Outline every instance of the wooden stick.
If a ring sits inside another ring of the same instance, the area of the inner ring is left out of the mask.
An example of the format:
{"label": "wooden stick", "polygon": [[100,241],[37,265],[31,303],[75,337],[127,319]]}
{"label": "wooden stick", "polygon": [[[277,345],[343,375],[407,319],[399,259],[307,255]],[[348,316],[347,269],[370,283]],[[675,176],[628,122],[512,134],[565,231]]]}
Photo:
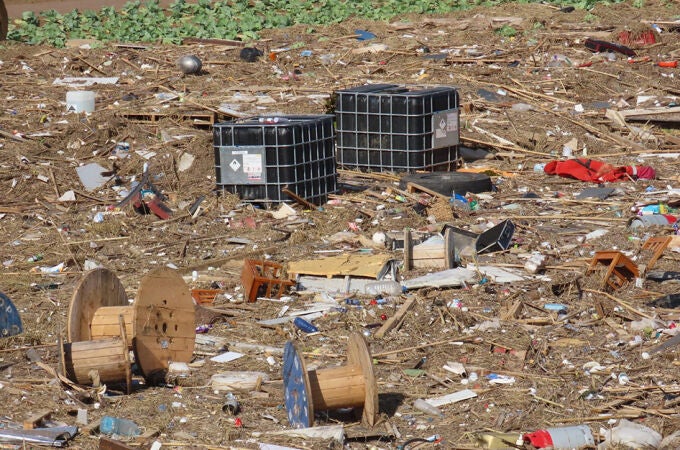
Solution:
{"label": "wooden stick", "polygon": [[481,145],[493,148],[497,148],[510,151],[516,151],[522,153],[530,154],[535,155],[542,156],[548,158],[552,156],[550,154],[525,149],[518,146],[509,146],[501,144],[492,143],[475,139],[468,137],[461,136],[460,138],[461,142],[470,142]]}
{"label": "wooden stick", "polygon": [[449,199],[450,197],[448,196],[428,188],[416,183],[412,182],[407,182],[407,192],[412,194],[414,190],[421,191],[438,198]]}
{"label": "wooden stick", "polygon": [[415,350],[423,348],[431,347],[448,344],[455,344],[469,342],[475,338],[467,337],[463,337],[459,339],[451,339],[433,342],[399,349],[395,350],[372,354],[373,358],[377,358],[394,354],[403,353],[411,350]]}
{"label": "wooden stick", "polygon": [[608,222],[617,221],[621,222],[629,220],[626,218],[608,218],[604,217],[600,218],[594,217],[589,217],[574,215],[561,215],[547,215],[543,216],[539,215],[531,216],[508,216],[508,218],[519,220],[520,219],[566,219],[579,220],[602,221]]}
{"label": "wooden stick", "polygon": [[56,197],[58,200],[61,195],[58,188],[54,175],[54,174],[51,168],[49,168],[49,172],[50,178],[52,182],[53,187],[55,191]]}
{"label": "wooden stick", "polygon": [[110,241],[125,240],[130,238],[130,236],[121,236],[119,237],[105,238],[95,239],[76,241],[67,241],[66,243],[69,245],[75,245],[88,243],[93,242],[105,242]]}
{"label": "wooden stick", "polygon": [[85,64],[93,70],[94,70],[105,76],[108,76],[108,74],[104,72],[92,64],[90,63],[82,57],[78,56],[78,60],[79,60]]}
{"label": "wooden stick", "polygon": [[306,207],[313,210],[317,210],[320,208],[319,207],[299,196],[286,187],[282,187],[281,191],[292,198],[297,202]]}
{"label": "wooden stick", "polygon": [[642,317],[647,318],[651,320],[656,320],[652,317],[639,311],[630,305],[626,302],[612,295],[602,291],[591,289],[584,288],[583,291],[603,295],[619,304],[629,311],[634,313]]}
{"label": "wooden stick", "polygon": [[403,304],[395,314],[387,320],[375,334],[374,336],[379,339],[381,338],[395,326],[405,315],[415,302],[416,297],[412,296]]}
{"label": "wooden stick", "polygon": [[578,423],[597,422],[601,422],[605,420],[612,419],[629,419],[641,417],[645,414],[637,413],[632,412],[620,412],[616,414],[605,414],[592,416],[578,417],[561,417],[558,422],[565,423]]}

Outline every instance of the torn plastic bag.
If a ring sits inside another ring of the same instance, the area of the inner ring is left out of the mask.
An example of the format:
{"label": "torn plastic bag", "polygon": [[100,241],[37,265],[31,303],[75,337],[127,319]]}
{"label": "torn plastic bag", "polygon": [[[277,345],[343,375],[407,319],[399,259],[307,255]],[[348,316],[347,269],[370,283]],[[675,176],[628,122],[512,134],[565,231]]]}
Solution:
{"label": "torn plastic bag", "polygon": [[64,426],[60,427],[41,428],[26,430],[20,429],[16,430],[8,429],[0,429],[0,442],[23,444],[26,443],[31,444],[48,445],[54,447],[62,447],[66,446],[68,440],[72,439],[77,434],[78,428],[74,426]]}

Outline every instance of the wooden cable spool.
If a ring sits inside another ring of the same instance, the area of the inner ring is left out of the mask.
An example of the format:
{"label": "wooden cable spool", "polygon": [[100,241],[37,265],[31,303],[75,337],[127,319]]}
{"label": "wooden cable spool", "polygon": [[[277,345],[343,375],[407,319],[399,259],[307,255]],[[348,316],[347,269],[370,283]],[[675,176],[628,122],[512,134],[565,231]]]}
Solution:
{"label": "wooden cable spool", "polygon": [[65,343],[59,340],[58,349],[60,360],[60,373],[76,383],[80,384],[97,386],[101,383],[114,383],[125,382],[127,394],[131,393],[131,366],[125,324],[121,315],[119,321],[119,337]]}
{"label": "wooden cable spool", "polygon": [[145,378],[162,374],[168,367],[170,361],[189,362],[192,358],[195,340],[195,316],[194,303],[188,287],[178,272],[168,268],[160,268],[152,271],[142,278],[134,303],[129,306],[123,285],[113,272],[104,268],[97,268],[85,274],[77,286],[71,301],[67,323],[67,336],[71,343],[93,340],[108,339],[119,336],[121,328],[117,325],[119,317],[123,317],[126,333],[126,340],[130,349],[134,350],[135,358]]}
{"label": "wooden cable spool", "polygon": [[372,364],[372,359],[364,337],[358,333],[352,333],[349,338],[347,360],[347,365],[338,367],[307,371],[304,359],[293,342],[289,341],[284,347],[283,366],[284,398],[290,425],[296,428],[304,428],[313,426],[315,411],[353,407],[363,409],[362,421],[370,426],[375,424],[378,411],[378,392]]}

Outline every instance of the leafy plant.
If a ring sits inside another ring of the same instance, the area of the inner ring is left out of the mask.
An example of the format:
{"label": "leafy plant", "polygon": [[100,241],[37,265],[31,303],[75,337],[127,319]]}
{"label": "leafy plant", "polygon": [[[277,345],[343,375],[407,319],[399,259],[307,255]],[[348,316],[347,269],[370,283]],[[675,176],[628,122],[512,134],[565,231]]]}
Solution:
{"label": "leafy plant", "polygon": [[[316,27],[339,23],[351,17],[359,17],[371,20],[386,21],[409,14],[434,14],[466,9],[480,5],[500,5],[511,0],[454,0],[448,1],[426,0],[384,0],[377,2],[370,0],[279,0],[175,0],[166,8],[162,8],[158,0],[149,0],[143,3],[139,0],[128,1],[118,12],[112,7],[105,7],[97,11],[72,11],[63,15],[50,11],[44,11],[38,16],[31,12],[24,13],[21,18],[10,24],[8,39],[33,44],[65,45],[66,40],[74,38],[89,38],[101,41],[179,43],[186,37],[235,39],[240,38],[246,40],[257,39],[261,30],[299,24],[307,25],[307,33],[313,33]],[[625,0],[543,0],[543,2],[564,6],[569,4],[582,9],[590,9],[597,4],[618,3]],[[497,31],[502,36],[513,37],[518,31],[508,25]],[[537,3],[541,0],[514,0],[524,3]],[[644,0],[632,0],[637,4],[643,5]],[[586,19],[595,20],[597,16],[587,15]]]}
{"label": "leafy plant", "polygon": [[504,37],[513,37],[517,35],[517,30],[513,27],[509,25],[503,25],[503,26],[496,30],[495,32],[500,35]]}

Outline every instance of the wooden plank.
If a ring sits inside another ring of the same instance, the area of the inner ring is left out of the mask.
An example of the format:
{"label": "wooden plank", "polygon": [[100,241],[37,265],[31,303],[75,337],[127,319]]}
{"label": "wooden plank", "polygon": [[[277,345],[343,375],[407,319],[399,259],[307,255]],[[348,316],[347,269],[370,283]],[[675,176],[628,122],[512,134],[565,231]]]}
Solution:
{"label": "wooden plank", "polygon": [[444,245],[443,244],[438,246],[434,245],[418,246],[414,246],[412,250],[412,255],[411,257],[413,261],[417,260],[432,259],[437,260],[437,264],[444,266],[444,261],[446,257]]}
{"label": "wooden plank", "polygon": [[133,450],[133,448],[119,441],[104,436],[100,437],[99,450]]}
{"label": "wooden plank", "polygon": [[413,182],[409,182],[407,185],[407,192],[412,193],[416,191],[421,191],[438,198],[442,198],[449,199],[450,197],[425,187]]}
{"label": "wooden plank", "polygon": [[512,320],[516,320],[518,316],[523,305],[523,301],[521,299],[517,299],[514,303],[512,303],[502,315],[501,320],[507,321]]}
{"label": "wooden plank", "polygon": [[445,256],[444,255],[445,263],[445,269],[451,269],[455,267],[456,261],[455,249],[454,234],[452,228],[447,228],[444,234]]}
{"label": "wooden plank", "polygon": [[40,423],[45,419],[49,418],[53,412],[50,410],[42,410],[29,417],[23,421],[23,429],[28,430],[38,428]]}
{"label": "wooden plank", "polygon": [[404,265],[404,270],[409,272],[412,268],[412,247],[413,243],[411,231],[409,228],[404,231],[404,259],[403,257]]}
{"label": "wooden plank", "polygon": [[400,322],[403,317],[413,305],[415,302],[415,298],[416,297],[412,296],[401,306],[394,316],[390,317],[381,327],[374,335],[377,338],[381,338],[389,331],[398,323]]}
{"label": "wooden plank", "polygon": [[676,114],[680,114],[680,108],[674,108],[661,107],[657,108],[644,108],[628,110],[622,110],[617,112],[624,117],[636,116],[645,115],[657,115]]}

